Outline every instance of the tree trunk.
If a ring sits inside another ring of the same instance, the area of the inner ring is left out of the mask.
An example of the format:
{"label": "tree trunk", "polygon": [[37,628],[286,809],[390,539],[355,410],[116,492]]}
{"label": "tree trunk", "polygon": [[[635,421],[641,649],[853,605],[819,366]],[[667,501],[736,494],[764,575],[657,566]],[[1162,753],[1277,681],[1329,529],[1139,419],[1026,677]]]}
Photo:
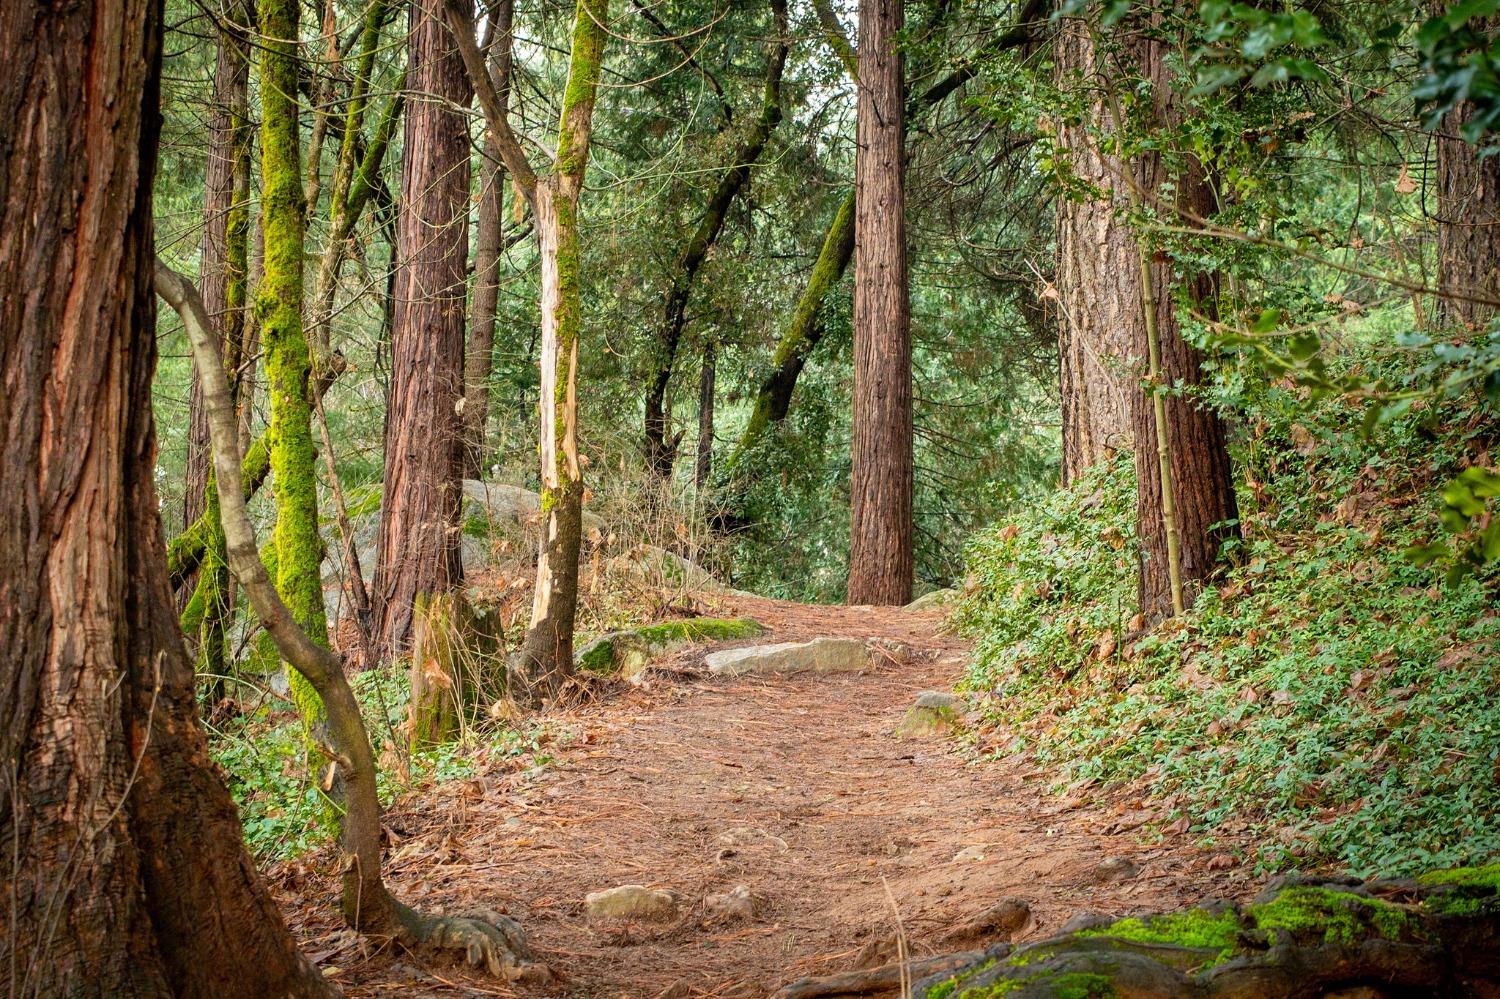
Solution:
{"label": "tree trunk", "polygon": [[374,589],[376,644],[384,657],[404,652],[410,642],[414,603],[458,592],[463,576],[460,546],[462,413],[470,175],[468,128],[461,110],[472,100],[472,90],[438,0],[423,0],[410,6],[408,87],[412,90],[405,125],[391,375],[387,407],[380,534]]}
{"label": "tree trunk", "polygon": [[534,209],[541,262],[542,335],[539,391],[542,506],[546,519],[538,558],[531,622],[513,674],[513,694],[524,703],[539,703],[542,698],[555,695],[573,675],[572,642],[578,595],[578,562],[581,543],[583,486],[577,444],[578,339],[580,331],[579,253],[575,203],[558,191],[555,178],[545,178],[537,185]]}
{"label": "tree trunk", "polygon": [[850,547],[848,601],[855,604],[905,604],[910,598],[914,572],[912,505],[913,481],[913,446],[910,314],[905,224],[905,84],[899,37],[904,22],[902,0],[862,0],[860,7],[858,134],[856,169],[854,336],[855,344]]}
{"label": "tree trunk", "polygon": [[[1166,442],[1175,494],[1175,518],[1180,541],[1178,556],[1185,602],[1190,605],[1216,567],[1222,541],[1238,532],[1237,526],[1215,527],[1237,520],[1237,509],[1224,423],[1218,414],[1188,394],[1203,384],[1202,354],[1184,339],[1175,301],[1181,295],[1212,312],[1217,294],[1215,275],[1205,273],[1176,274],[1184,266],[1162,254],[1154,254],[1150,264],[1151,292],[1147,306],[1155,311],[1167,424]],[[1153,443],[1158,440],[1152,393],[1132,392],[1132,420],[1138,489],[1137,514],[1140,549],[1139,607],[1148,621],[1172,613],[1173,603],[1167,529],[1164,520],[1161,470]],[[1160,199],[1170,179],[1176,206],[1195,217],[1209,217],[1215,212],[1215,198],[1200,164],[1193,159],[1178,175],[1171,175],[1158,152],[1144,152],[1133,163],[1136,184],[1146,198]],[[1168,127],[1180,121],[1184,111],[1174,90],[1166,58],[1170,47],[1154,37],[1137,36],[1132,42],[1140,75],[1151,83],[1153,108],[1157,121]],[[1148,355],[1145,322],[1133,326],[1132,354],[1139,358]]]}
{"label": "tree trunk", "polygon": [[[488,455],[489,390],[499,290],[499,265],[503,247],[504,194],[506,175],[497,141],[491,135],[486,139],[481,162],[474,274],[469,335],[464,364],[463,451],[465,478],[482,478]],[[490,10],[489,62],[503,111],[508,109],[513,40],[513,0],[494,4]]]}
{"label": "tree trunk", "polygon": [[[237,367],[243,337],[246,251],[246,200],[248,196],[248,165],[242,158],[248,155],[249,130],[247,97],[248,65],[246,42],[236,23],[246,16],[244,11],[232,11],[219,31],[208,127],[208,142],[199,283],[205,302],[225,350],[226,363]],[[208,432],[201,404],[201,389],[195,378],[190,387],[188,447],[184,486],[183,526],[189,526],[204,512],[210,467]]]}
{"label": "tree trunk", "polygon": [[[277,587],[296,621],[315,641],[328,642],[321,572],[324,550],[320,535],[311,404],[308,393],[312,361],[302,322],[305,210],[301,173],[298,86],[298,0],[260,0],[259,10],[261,42],[260,63],[262,190],[262,230],[264,234],[264,273],[258,293],[264,363],[270,399],[269,453],[276,510]],[[322,719],[322,707],[314,691],[297,672],[290,673],[293,698],[308,722]]]}
{"label": "tree trunk", "polygon": [[[1058,197],[1055,285],[1057,291],[1063,485],[1071,484],[1089,467],[1116,452],[1132,448],[1131,397],[1135,389],[1130,357],[1137,343],[1143,343],[1140,280],[1135,237],[1122,214],[1129,201],[1117,187],[1122,168],[1118,158],[1101,155],[1088,121],[1058,124],[1057,140],[1069,157],[1071,173],[1090,188],[1073,197]],[[1064,88],[1081,87],[1094,94],[1100,85],[1091,29],[1084,21],[1063,18],[1054,48],[1058,85]],[[1089,120],[1110,127],[1111,115],[1105,99],[1096,95],[1089,102]]]}
{"label": "tree trunk", "polygon": [[1438,299],[1439,319],[1472,331],[1482,329],[1495,312],[1494,308],[1466,299],[1475,295],[1500,299],[1500,158],[1481,155],[1482,149],[1462,139],[1461,130],[1472,114],[1472,105],[1466,100],[1444,116],[1436,139],[1437,185],[1438,284],[1444,295]]}
{"label": "tree trunk", "polygon": [[694,477],[695,487],[700,490],[706,488],[711,475],[713,455],[716,384],[716,346],[711,341],[704,346],[699,388],[699,420]]}
{"label": "tree trunk", "polygon": [[785,0],[771,0],[776,35],[769,55],[761,111],[740,144],[732,151],[730,165],[723,171],[694,232],[680,250],[672,272],[672,282],[664,296],[662,317],[656,332],[656,361],[646,397],[644,426],[647,471],[661,479],[670,478],[680,437],[672,435],[667,397],[678,348],[686,323],[686,312],[696,277],[723,229],[730,208],[749,180],[751,168],[759,159],[782,116],[781,87],[789,42]]}
{"label": "tree trunk", "polygon": [[155,365],[151,193],[155,162],[161,19],[159,4],[137,0],[99,0],[86,6],[22,5],[0,20],[0,46],[12,62],[0,88],[0,114],[11,130],[0,148],[0,260],[0,424],[6,434],[0,460],[0,668],[4,768],[0,769],[0,890],[8,913],[0,940],[0,978],[8,995],[330,995],[333,989],[301,958],[243,846],[235,807],[211,763],[197,719],[193,671],[182,644],[164,574],[161,518],[152,479],[155,445],[149,390]]}

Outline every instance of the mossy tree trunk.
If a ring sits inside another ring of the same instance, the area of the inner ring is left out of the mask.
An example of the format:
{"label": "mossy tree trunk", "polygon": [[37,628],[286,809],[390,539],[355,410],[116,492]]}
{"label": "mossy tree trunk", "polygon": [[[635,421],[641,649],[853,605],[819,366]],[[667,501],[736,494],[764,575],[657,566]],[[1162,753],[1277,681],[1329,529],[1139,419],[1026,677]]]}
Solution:
{"label": "mossy tree trunk", "polygon": [[609,15],[609,0],[578,0],[571,37],[569,72],[561,106],[556,163],[540,177],[531,165],[510,126],[503,103],[473,35],[472,15],[460,0],[447,0],[447,14],[489,126],[506,166],[528,204],[536,226],[541,264],[541,321],[539,421],[543,523],[530,628],[510,670],[511,694],[521,703],[536,704],[559,693],[574,674],[572,647],[577,604],[583,493],[582,469],[578,449],[579,346],[582,330],[578,209],[586,168]]}
{"label": "mossy tree trunk", "polygon": [[[257,306],[270,404],[269,455],[276,511],[277,588],[299,626],[317,643],[328,643],[321,579],[324,550],[320,535],[311,404],[308,394],[313,361],[302,323],[305,208],[301,172],[298,85],[299,61],[298,40],[300,4],[295,0],[260,0],[259,11],[262,45],[260,56],[263,268]],[[297,672],[290,675],[294,699],[308,724],[318,723],[324,715],[317,695]]]}
{"label": "mossy tree trunk", "polygon": [[679,345],[686,325],[687,308],[698,275],[722,232],[730,210],[750,178],[752,168],[760,158],[782,117],[782,80],[790,41],[785,0],[771,0],[774,36],[769,49],[761,110],[731,154],[728,166],[724,168],[694,231],[680,248],[671,270],[671,282],[664,293],[662,315],[655,332],[654,363],[644,405],[644,434],[647,471],[661,479],[670,478],[681,434],[673,435],[670,425],[668,395]]}
{"label": "mossy tree trunk", "polygon": [[7,996],[331,995],[335,990],[299,954],[245,847],[234,803],[212,763],[198,718],[194,671],[185,650],[163,570],[163,526],[153,479],[156,448],[150,391],[156,366],[152,205],[157,146],[162,7],[148,0],[97,0],[88,4],[12,3],[0,19],[0,47],[9,61],[0,106],[7,134],[0,146],[0,226],[7,246],[0,267],[0,492],[0,849],[0,905],[0,981]]}
{"label": "mossy tree trunk", "polygon": [[406,653],[411,641],[415,605],[461,599],[462,413],[470,177],[468,125],[462,111],[472,100],[472,90],[438,0],[419,0],[409,7],[409,105],[406,111],[389,384],[384,443],[384,468],[378,551],[373,590],[375,646],[382,658]]}

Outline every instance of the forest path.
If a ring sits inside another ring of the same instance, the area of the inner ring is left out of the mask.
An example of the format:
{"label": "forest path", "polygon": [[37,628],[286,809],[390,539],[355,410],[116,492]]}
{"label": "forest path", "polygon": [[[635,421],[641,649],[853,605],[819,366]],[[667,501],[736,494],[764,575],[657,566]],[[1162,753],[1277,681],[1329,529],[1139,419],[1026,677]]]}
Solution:
{"label": "forest path", "polygon": [[[948,738],[902,740],[893,732],[920,691],[951,689],[964,668],[965,645],[941,631],[942,613],[883,608],[809,606],[743,597],[723,610],[761,620],[771,633],[743,645],[836,636],[895,641],[915,650],[901,661],[877,656],[874,668],[860,673],[724,678],[689,671],[661,677],[560,717],[572,738],[559,741],[555,765],[526,775],[503,763],[476,778],[406,795],[389,811],[387,823],[403,841],[392,850],[388,876],[398,895],[425,908],[453,912],[480,905],[503,910],[523,922],[538,956],[559,973],[558,995],[654,998],[672,985],[674,996],[762,997],[793,977],[847,970],[866,944],[893,957],[897,914],[912,953],[932,953],[942,936],[1008,895],[1026,899],[1037,922],[1027,936],[1053,931],[1078,910],[1116,913],[1181,906],[1226,882],[1182,836],[1148,847],[1138,829],[1153,814],[1120,796],[1062,800],[1048,792],[1049,777],[1014,761],[973,766]],[[336,907],[309,894],[304,878],[282,871],[281,896],[310,953],[335,973],[350,995],[509,995],[505,986],[455,965],[421,962],[399,953],[361,956],[356,939],[331,922]],[[611,929],[590,926],[583,911],[587,892],[637,883],[677,893],[683,915],[675,924]],[[742,885],[761,902],[753,921],[715,923],[704,900]],[[1140,872],[1119,880],[1102,880],[1098,865],[1107,858],[1127,858]],[[700,648],[676,658],[683,667],[702,661]]]}

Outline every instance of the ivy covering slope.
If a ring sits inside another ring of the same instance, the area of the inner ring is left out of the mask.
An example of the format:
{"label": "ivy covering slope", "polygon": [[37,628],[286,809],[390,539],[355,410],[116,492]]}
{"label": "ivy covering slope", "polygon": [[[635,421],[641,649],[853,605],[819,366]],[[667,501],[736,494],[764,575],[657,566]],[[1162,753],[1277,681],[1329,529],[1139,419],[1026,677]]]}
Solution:
{"label": "ivy covering slope", "polygon": [[1414,564],[1409,553],[1442,532],[1434,512],[1436,488],[1469,463],[1488,464],[1484,438],[1494,425],[1474,403],[1450,404],[1440,413],[1414,411],[1367,438],[1359,432],[1360,412],[1334,399],[1314,401],[1283,385],[1267,390],[1242,411],[1249,434],[1241,443],[1243,533],[1220,585],[1204,593],[1184,617],[1144,635],[1135,614],[1134,477],[1128,457],[1096,468],[1092,476],[1017,523],[992,529],[971,544],[969,592],[956,620],[978,643],[966,683],[990,720],[977,736],[997,753],[1026,753],[1066,785],[1133,784],[1157,798],[1162,825],[1183,823],[1207,844],[1222,836],[1256,843],[1249,858],[1261,872],[1323,864],[1386,877],[1481,861],[1500,853],[1500,618],[1492,569],[1445,586],[1442,572]]}

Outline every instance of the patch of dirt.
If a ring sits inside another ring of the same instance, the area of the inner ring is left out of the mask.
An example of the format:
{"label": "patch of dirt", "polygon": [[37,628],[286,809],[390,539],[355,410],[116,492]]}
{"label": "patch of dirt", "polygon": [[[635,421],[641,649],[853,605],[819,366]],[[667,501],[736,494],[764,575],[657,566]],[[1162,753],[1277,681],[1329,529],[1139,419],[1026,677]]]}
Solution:
{"label": "patch of dirt", "polygon": [[[556,994],[581,997],[655,997],[673,985],[678,996],[764,996],[791,979],[894,958],[896,937],[915,956],[957,949],[942,938],[1007,895],[1027,900],[1034,918],[1024,939],[1048,935],[1081,910],[1115,914],[1174,908],[1203,898],[1253,894],[1253,883],[1178,835],[1148,846],[1141,825],[1155,813],[1124,796],[1056,797],[1047,775],[1019,762],[974,764],[945,739],[901,741],[892,734],[919,691],[950,688],[964,669],[964,644],[940,632],[942,612],[799,605],[744,597],[722,609],[759,619],[771,632],[743,645],[837,636],[885,639],[906,650],[879,656],[869,672],[727,679],[681,672],[557,718],[577,735],[540,774],[497,765],[477,778],[405,796],[388,812],[387,824],[402,840],[392,847],[388,878],[398,897],[425,909],[455,913],[473,905],[495,908],[521,920],[539,957],[561,975]],[[354,996],[510,995],[506,986],[457,965],[377,951],[338,926],[331,853],[272,871],[284,909],[307,949]],[[669,890],[680,897],[682,916],[674,925],[590,927],[582,910],[585,894],[623,884]],[[744,885],[756,902],[750,921],[717,919],[705,900]],[[701,648],[673,659],[683,667],[701,659]]]}

